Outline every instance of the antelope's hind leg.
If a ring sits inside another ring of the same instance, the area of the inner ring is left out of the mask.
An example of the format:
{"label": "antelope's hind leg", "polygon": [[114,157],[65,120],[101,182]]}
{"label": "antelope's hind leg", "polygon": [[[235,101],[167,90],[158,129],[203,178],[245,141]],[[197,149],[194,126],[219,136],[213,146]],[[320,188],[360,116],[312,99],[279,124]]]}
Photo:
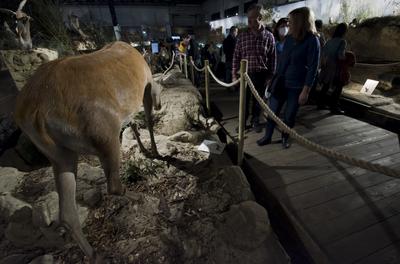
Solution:
{"label": "antelope's hind leg", "polygon": [[152,112],[153,108],[153,102],[151,94],[151,85],[147,85],[144,92],[143,103],[145,113],[145,117],[146,125],[149,131],[151,142],[151,149],[153,156],[158,157],[159,157],[159,155],[155,141],[154,137],[154,133],[153,126],[154,125],[153,120]]}
{"label": "antelope's hind leg", "polygon": [[77,210],[76,201],[76,178],[78,155],[70,150],[62,148],[57,148],[56,157],[51,157],[51,160],[53,167],[57,190],[59,197],[59,205],[60,213],[59,211],[60,227],[64,228],[63,230],[69,232],[72,237],[90,260],[93,263],[101,263],[101,259],[95,252],[87,240],[83,233]]}
{"label": "antelope's hind leg", "polygon": [[107,190],[108,194],[123,195],[125,191],[120,178],[120,146],[118,134],[118,130],[115,130],[115,133],[110,133],[111,137],[107,140],[105,140],[100,144],[98,146],[99,158],[101,162],[107,181]]}

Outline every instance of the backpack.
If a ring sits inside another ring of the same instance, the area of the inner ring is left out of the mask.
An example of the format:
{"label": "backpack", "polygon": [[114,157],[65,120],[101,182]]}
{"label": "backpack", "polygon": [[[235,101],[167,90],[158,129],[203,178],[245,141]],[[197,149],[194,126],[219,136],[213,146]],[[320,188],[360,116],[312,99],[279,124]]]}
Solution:
{"label": "backpack", "polygon": [[338,60],[338,71],[335,79],[336,79],[339,84],[344,86],[345,85],[349,84],[351,79],[351,75],[349,69],[349,68],[354,66],[356,62],[355,56],[353,52],[347,51],[345,53],[345,59],[343,60]]}

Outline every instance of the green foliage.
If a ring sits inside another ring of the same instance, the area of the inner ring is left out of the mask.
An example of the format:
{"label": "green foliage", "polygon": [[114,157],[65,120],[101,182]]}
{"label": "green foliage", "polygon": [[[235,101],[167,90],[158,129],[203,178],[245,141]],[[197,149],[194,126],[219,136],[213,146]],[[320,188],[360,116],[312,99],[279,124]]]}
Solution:
{"label": "green foliage", "polygon": [[366,19],[359,24],[358,27],[371,27],[394,26],[400,26],[400,16],[386,16],[384,17],[375,17]]}
{"label": "green foliage", "polygon": [[[139,128],[143,129],[147,129],[145,113],[144,111],[138,111],[133,118],[134,123],[136,123],[138,127]],[[160,122],[161,115],[159,115],[153,111],[152,116],[152,120],[154,125],[158,124],[159,120]]]}
{"label": "green foliage", "polygon": [[149,177],[152,176],[156,176],[164,167],[162,162],[155,160],[143,158],[139,156],[137,157],[135,156],[133,160],[129,160],[126,167],[125,172],[122,178],[122,179],[126,184],[135,183],[144,180]]}
{"label": "green foliage", "polygon": [[[61,0],[34,0],[27,11],[31,15],[33,19],[31,23],[32,38],[35,46],[40,46],[57,50],[60,57],[73,54],[74,53],[73,48],[74,47],[71,34],[67,28],[63,20],[63,14],[61,8]],[[89,40],[94,42],[95,46],[99,48],[114,40],[112,27],[101,26],[94,23],[84,23],[80,22],[83,32],[89,36]]]}
{"label": "green foliage", "polygon": [[342,14],[343,22],[347,22],[347,23],[351,21],[352,20],[351,15],[351,9],[350,5],[347,0],[342,0],[340,4],[340,13]]}
{"label": "green foliage", "polygon": [[141,111],[137,112],[133,118],[135,124],[136,123],[138,127],[139,128],[145,129],[146,128],[145,115],[144,111]]}
{"label": "green foliage", "polygon": [[63,15],[60,4],[58,0],[36,0],[32,2],[31,8],[27,12],[31,14],[33,20],[31,24],[33,41],[38,45],[57,50],[60,56],[71,54],[73,53],[71,40],[63,21]]}
{"label": "green foliage", "polygon": [[19,46],[17,41],[16,40],[16,35],[11,32],[6,30],[5,27],[1,27],[3,28],[0,28],[0,50],[6,50],[15,49],[19,49]]}
{"label": "green foliage", "polygon": [[87,23],[80,21],[81,26],[82,30],[85,34],[89,36],[89,39],[95,43],[96,47],[100,49],[101,48],[107,44],[111,42],[115,41],[114,36],[114,31],[112,27],[110,26],[104,26],[99,23],[98,24],[93,22]]}
{"label": "green foliage", "polygon": [[372,12],[369,7],[364,7],[364,8],[357,10],[356,14],[354,16],[359,22],[363,21],[368,18],[372,16]]}
{"label": "green foliage", "polygon": [[263,9],[261,13],[262,17],[263,24],[268,25],[272,23],[274,13],[273,6],[272,4],[268,3],[267,4],[263,4]]}

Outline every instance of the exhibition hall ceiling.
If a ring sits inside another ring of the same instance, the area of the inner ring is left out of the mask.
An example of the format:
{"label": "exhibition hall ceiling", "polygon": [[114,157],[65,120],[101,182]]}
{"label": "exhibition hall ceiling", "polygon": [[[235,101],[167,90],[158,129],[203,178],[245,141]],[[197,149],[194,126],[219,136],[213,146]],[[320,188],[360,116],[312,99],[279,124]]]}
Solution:
{"label": "exhibition hall ceiling", "polygon": [[[116,5],[157,5],[161,6],[189,4],[198,5],[202,4],[206,0],[111,0]],[[94,5],[92,4],[104,5],[108,4],[110,0],[53,0],[57,3],[71,4]],[[11,8],[18,7],[19,0],[0,0],[0,7]],[[29,5],[29,0],[27,4]]]}
{"label": "exhibition hall ceiling", "polygon": [[[167,5],[188,4],[201,4],[206,1],[204,0],[113,0],[114,4],[117,5],[125,4],[134,5]],[[109,0],[62,0],[62,2],[66,3],[75,4],[77,3],[82,4],[108,4]]]}

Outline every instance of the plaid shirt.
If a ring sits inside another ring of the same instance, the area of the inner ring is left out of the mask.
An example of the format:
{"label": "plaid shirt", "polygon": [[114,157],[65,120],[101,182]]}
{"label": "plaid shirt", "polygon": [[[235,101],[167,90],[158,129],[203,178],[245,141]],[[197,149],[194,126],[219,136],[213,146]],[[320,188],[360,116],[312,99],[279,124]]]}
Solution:
{"label": "plaid shirt", "polygon": [[276,69],[276,60],[275,41],[273,35],[263,26],[258,35],[255,34],[249,30],[240,34],[238,37],[233,58],[232,72],[232,76],[238,76],[237,73],[240,69],[240,62],[242,58],[248,60],[248,72],[251,73],[264,71],[268,72],[269,77],[272,77]]}

